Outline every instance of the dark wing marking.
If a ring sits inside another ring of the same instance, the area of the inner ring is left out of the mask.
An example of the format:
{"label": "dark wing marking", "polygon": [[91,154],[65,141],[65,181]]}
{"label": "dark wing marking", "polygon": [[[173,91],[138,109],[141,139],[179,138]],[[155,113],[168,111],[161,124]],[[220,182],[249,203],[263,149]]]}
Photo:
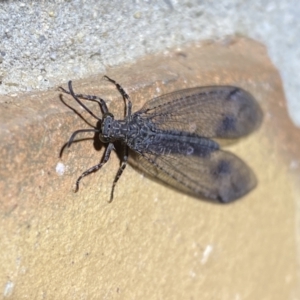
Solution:
{"label": "dark wing marking", "polygon": [[204,137],[227,138],[238,138],[248,134],[258,127],[262,120],[262,112],[258,104],[251,94],[240,88],[229,86],[209,86],[207,87],[199,87],[188,89],[178,91],[155,98],[146,103],[141,110],[135,113],[146,119],[150,120],[155,124],[157,128],[164,130],[175,130],[188,132],[197,134]]}
{"label": "dark wing marking", "polygon": [[139,154],[134,152],[130,154],[130,161],[133,166],[145,173],[161,181],[174,188],[199,198],[218,201],[224,203],[230,202],[246,194],[255,187],[257,182],[254,174],[248,166],[240,159],[236,156],[226,151],[217,150],[210,153],[209,156],[202,157],[190,155],[186,156],[175,154],[170,154],[161,156],[147,153]]}

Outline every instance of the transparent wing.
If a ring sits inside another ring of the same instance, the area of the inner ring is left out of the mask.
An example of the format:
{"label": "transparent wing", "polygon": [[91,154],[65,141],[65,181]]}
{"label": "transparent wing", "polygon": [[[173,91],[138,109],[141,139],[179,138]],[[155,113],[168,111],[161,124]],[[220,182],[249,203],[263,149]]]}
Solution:
{"label": "transparent wing", "polygon": [[164,130],[175,130],[188,132],[197,134],[204,137],[227,138],[238,138],[248,134],[258,127],[262,120],[262,112],[258,104],[251,94],[240,88],[229,86],[209,86],[207,87],[199,87],[188,89],[178,91],[155,98],[146,103],[141,110],[135,113],[146,119],[150,119],[155,124],[157,128]]}
{"label": "transparent wing", "polygon": [[257,182],[254,174],[248,166],[240,159],[236,156],[226,151],[217,150],[204,157],[194,156],[184,156],[176,154],[172,154],[161,156],[147,153],[139,154],[135,152],[131,152],[129,156],[131,164],[135,167],[151,177],[157,179],[174,188],[199,198],[218,201],[223,203],[227,203],[243,196],[255,187]]}

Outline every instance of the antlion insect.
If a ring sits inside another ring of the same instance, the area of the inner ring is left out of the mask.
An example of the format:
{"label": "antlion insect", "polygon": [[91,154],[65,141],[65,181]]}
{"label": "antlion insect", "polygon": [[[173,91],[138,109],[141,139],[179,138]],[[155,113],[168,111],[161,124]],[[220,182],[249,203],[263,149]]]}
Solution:
{"label": "antlion insect", "polygon": [[[122,162],[112,185],[110,202],[113,198],[115,185],[126,167],[129,154],[134,158],[133,165],[145,173],[157,179],[174,188],[199,198],[228,203],[243,196],[254,188],[257,182],[254,173],[243,161],[232,153],[221,150],[219,144],[212,139],[235,139],[247,135],[256,129],[262,121],[263,115],[259,105],[250,93],[240,88],[232,86],[216,86],[198,87],[176,91],[150,100],[138,111],[131,113],[132,104],[128,95],[120,85],[109,77],[105,76],[107,80],[114,84],[122,96],[125,103],[125,118],[121,120],[115,120],[113,115],[108,109],[105,101],[99,97],[74,93],[71,80],[68,84],[69,91],[61,88],[63,92],[69,94],[92,116],[98,121],[97,126],[92,129],[83,129],[75,131],[71,136],[68,142],[68,148],[72,143],[76,135],[83,132],[97,132],[102,143],[108,144],[101,162],[85,171],[76,181],[76,192],[82,178],[98,170],[108,161],[115,142],[120,141],[124,148]],[[103,114],[102,118],[95,115],[80,99],[93,101],[99,104]]]}

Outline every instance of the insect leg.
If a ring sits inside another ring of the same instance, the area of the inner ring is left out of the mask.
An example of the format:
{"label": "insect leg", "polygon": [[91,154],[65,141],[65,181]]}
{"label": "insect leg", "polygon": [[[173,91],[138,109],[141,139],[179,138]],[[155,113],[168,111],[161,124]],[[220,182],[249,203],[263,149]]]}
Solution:
{"label": "insect leg", "polygon": [[112,188],[111,192],[111,196],[109,202],[112,202],[114,193],[114,189],[116,184],[123,172],[127,164],[128,156],[128,147],[126,144],[124,147],[124,154],[122,162],[120,167],[115,177]]}
{"label": "insect leg", "polygon": [[112,150],[115,149],[113,143],[109,143],[104,154],[103,158],[100,163],[88,169],[87,171],[83,172],[81,176],[77,179],[76,184],[75,192],[77,192],[79,188],[79,184],[82,178],[90,174],[99,170],[108,160],[110,156]]}
{"label": "insect leg", "polygon": [[76,135],[83,132],[99,132],[99,130],[97,129],[81,129],[79,130],[78,130],[72,133],[72,134],[67,144],[68,148],[70,147],[73,142]]}
{"label": "insect leg", "polygon": [[122,96],[125,102],[125,109],[126,107],[125,115],[126,117],[130,117],[131,116],[131,112],[132,104],[129,96],[121,86],[121,85],[117,83],[117,82],[105,75],[104,78],[105,78],[115,85],[118,90]]}

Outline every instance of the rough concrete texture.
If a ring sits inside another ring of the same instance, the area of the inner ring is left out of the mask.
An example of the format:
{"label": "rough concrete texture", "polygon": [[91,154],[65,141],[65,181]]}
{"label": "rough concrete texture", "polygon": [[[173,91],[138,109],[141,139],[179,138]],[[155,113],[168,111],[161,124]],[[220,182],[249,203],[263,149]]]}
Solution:
{"label": "rough concrete texture", "polygon": [[[264,46],[245,39],[233,39],[223,43],[209,43],[193,45],[161,54],[147,56],[131,65],[115,68],[107,74],[121,83],[131,97],[134,111],[152,97],[179,89],[210,84],[234,84],[251,92],[262,106],[265,116],[264,122],[259,130],[243,140],[230,145],[229,149],[245,160],[255,172],[259,181],[258,188],[242,199],[228,206],[211,204],[182,194],[153,181],[128,166],[117,185],[113,203],[108,203],[112,181],[120,163],[114,154],[102,170],[84,179],[78,193],[73,193],[74,182],[80,173],[100,160],[103,150],[89,140],[76,143],[59,158],[60,150],[74,130],[89,127],[81,118],[63,104],[58,91],[38,92],[26,95],[2,97],[0,109],[1,168],[0,173],[1,214],[0,283],[3,298],[18,299],[247,299],[297,299],[299,295],[299,279],[297,275],[297,249],[299,234],[296,229],[296,215],[295,204],[299,197],[299,158],[298,144],[300,133],[292,124],[287,114],[280,76],[269,60]],[[115,88],[100,76],[73,82],[75,91],[101,96],[108,101],[109,109],[118,117],[122,117],[124,103]],[[88,116],[69,96],[62,96],[64,101],[78,110],[83,117]],[[98,113],[98,106],[88,103],[94,111]]]}
{"label": "rough concrete texture", "polygon": [[299,38],[300,26],[299,18],[300,10],[299,0],[286,1],[244,0],[201,1],[197,0],[181,1],[172,0],[128,1],[69,0],[39,1],[26,0],[20,1],[1,1],[0,2],[0,72],[0,94],[52,87],[70,79],[84,78],[107,71],[110,67],[129,62],[148,53],[163,51],[175,46],[181,47],[186,42],[223,38],[227,35],[240,35],[254,38],[264,43],[267,47],[272,60],[280,70],[289,104],[291,114],[295,123],[300,126],[300,103],[299,99],[300,83],[300,42]]}

